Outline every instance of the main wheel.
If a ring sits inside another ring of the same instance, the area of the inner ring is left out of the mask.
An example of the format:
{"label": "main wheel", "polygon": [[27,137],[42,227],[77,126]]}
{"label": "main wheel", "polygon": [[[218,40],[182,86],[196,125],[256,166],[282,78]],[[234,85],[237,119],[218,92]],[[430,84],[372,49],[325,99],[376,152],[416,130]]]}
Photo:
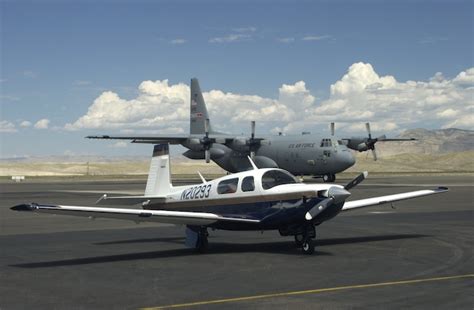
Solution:
{"label": "main wheel", "polygon": [[304,239],[303,235],[301,234],[296,234],[298,235],[294,235],[294,237],[295,243],[297,247],[302,247]]}
{"label": "main wheel", "polygon": [[198,238],[196,246],[196,251],[199,253],[203,253],[207,251],[208,247],[208,233],[206,229],[201,229],[201,230],[198,235]]}
{"label": "main wheel", "polygon": [[314,253],[315,247],[313,240],[314,239],[307,238],[302,244],[302,251],[305,255],[306,254],[310,255]]}
{"label": "main wheel", "polygon": [[324,176],[323,174],[322,180],[323,178],[323,182],[328,183],[326,182],[330,182],[330,175],[329,174],[325,174]]}

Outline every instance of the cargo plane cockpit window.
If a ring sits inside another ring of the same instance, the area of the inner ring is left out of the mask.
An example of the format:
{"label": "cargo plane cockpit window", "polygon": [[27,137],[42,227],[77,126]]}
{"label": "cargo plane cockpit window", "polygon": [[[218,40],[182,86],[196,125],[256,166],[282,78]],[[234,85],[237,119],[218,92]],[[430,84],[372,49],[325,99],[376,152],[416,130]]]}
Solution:
{"label": "cargo plane cockpit window", "polygon": [[320,146],[323,147],[330,147],[332,146],[332,142],[331,139],[322,139]]}

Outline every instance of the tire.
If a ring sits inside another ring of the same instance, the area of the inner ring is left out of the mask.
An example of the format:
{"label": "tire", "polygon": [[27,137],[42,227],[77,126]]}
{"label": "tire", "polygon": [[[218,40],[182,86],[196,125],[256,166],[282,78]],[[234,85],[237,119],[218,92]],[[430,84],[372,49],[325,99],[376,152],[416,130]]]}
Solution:
{"label": "tire", "polygon": [[208,246],[208,239],[206,235],[203,234],[198,237],[199,238],[197,243],[196,250],[199,253],[203,253],[207,252]]}
{"label": "tire", "polygon": [[303,242],[302,247],[302,251],[304,254],[311,255],[313,254],[315,250],[315,246],[313,240],[311,239],[307,239],[307,240]]}
{"label": "tire", "polygon": [[328,183],[326,182],[330,182],[330,175],[326,174],[327,175],[323,175],[322,180],[323,178],[323,182]]}

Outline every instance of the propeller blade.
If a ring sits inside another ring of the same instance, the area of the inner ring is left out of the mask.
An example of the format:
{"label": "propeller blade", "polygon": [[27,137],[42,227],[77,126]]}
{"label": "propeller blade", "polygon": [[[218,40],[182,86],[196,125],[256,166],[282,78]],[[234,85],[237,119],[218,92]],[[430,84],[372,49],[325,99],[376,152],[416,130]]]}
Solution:
{"label": "propeller blade", "polygon": [[251,138],[254,139],[255,135],[255,123],[256,125],[255,121],[251,121]]}
{"label": "propeller blade", "polygon": [[205,159],[206,163],[209,163],[210,161],[210,151],[211,150],[207,149],[205,151]]}
{"label": "propeller blade", "polygon": [[305,220],[311,220],[315,218],[319,214],[329,207],[334,204],[344,203],[347,198],[351,195],[346,189],[334,186],[333,186],[328,189],[327,194],[328,198],[324,199],[308,211],[305,215]]}
{"label": "propeller blade", "polygon": [[369,172],[365,171],[364,172],[360,174],[354,179],[344,186],[345,191],[346,190],[349,190],[361,183],[368,175],[368,173]]}
{"label": "propeller blade", "polygon": [[366,125],[366,128],[368,133],[369,139],[372,139],[371,136],[370,122],[369,124],[368,122],[364,125]]}
{"label": "propeller blade", "polygon": [[376,160],[377,162],[377,154],[375,148],[375,146],[372,150],[372,154],[375,162]]}
{"label": "propeller blade", "polygon": [[335,132],[335,124],[333,121],[330,125],[331,129],[331,135],[334,136]]}
{"label": "propeller blade", "polygon": [[328,198],[321,201],[321,202],[308,211],[305,215],[305,219],[309,221],[313,219],[315,217],[320,213],[324,211],[327,207],[333,203],[333,199],[332,198]]}
{"label": "propeller blade", "polygon": [[209,120],[207,117],[204,123],[204,129],[206,137],[210,136],[209,135]]}

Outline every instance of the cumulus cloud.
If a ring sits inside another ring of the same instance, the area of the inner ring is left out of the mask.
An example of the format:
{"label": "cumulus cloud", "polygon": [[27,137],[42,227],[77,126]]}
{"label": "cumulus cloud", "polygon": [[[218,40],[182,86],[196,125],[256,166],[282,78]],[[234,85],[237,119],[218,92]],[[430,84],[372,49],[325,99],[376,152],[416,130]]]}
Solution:
{"label": "cumulus cloud", "polygon": [[33,124],[29,121],[25,121],[27,120],[23,121],[20,123],[20,127],[26,128],[31,126]]}
{"label": "cumulus cloud", "polygon": [[46,119],[42,119],[38,121],[37,121],[34,126],[35,129],[48,129],[50,122],[50,120]]}
{"label": "cumulus cloud", "polygon": [[[338,132],[365,132],[364,122],[370,121],[374,134],[395,132],[403,129],[416,127],[439,128],[455,127],[467,129],[473,129],[474,84],[472,80],[474,69],[470,68],[451,79],[445,77],[439,72],[427,81],[397,81],[395,77],[390,75],[380,76],[370,63],[355,63],[349,67],[347,73],[330,86],[330,96],[319,103],[303,81],[280,85],[277,98],[268,98],[256,95],[239,94],[220,90],[213,90],[203,93],[214,129],[235,133],[248,133],[250,120],[257,120],[257,132],[263,133],[276,132],[294,133],[327,130],[329,122],[337,122]],[[170,85],[167,79],[160,81],[145,81],[140,84],[137,97],[128,100],[111,91],[104,92],[95,99],[85,115],[65,127],[70,130],[91,129],[115,129],[132,133],[186,133],[189,129],[189,86],[183,83]]]}
{"label": "cumulus cloud", "polygon": [[12,133],[17,132],[17,130],[14,124],[11,122],[5,120],[1,120],[0,123],[0,132],[5,133]]}
{"label": "cumulus cloud", "polygon": [[[367,63],[354,63],[342,78],[330,86],[330,97],[313,110],[313,115],[308,115],[308,119],[327,121],[336,121],[344,123],[351,123],[359,121],[370,121],[379,123],[381,129],[392,131],[398,128],[431,126],[432,127],[448,127],[452,125],[462,128],[472,128],[473,124],[466,120],[452,121],[460,115],[471,115],[474,104],[473,94],[474,94],[473,68],[467,70],[451,80],[444,77],[441,73],[437,73],[428,81],[413,81],[399,82],[392,76],[379,76],[371,65]],[[352,129],[357,129],[357,126],[352,126]],[[379,125],[374,124],[374,129]]]}

